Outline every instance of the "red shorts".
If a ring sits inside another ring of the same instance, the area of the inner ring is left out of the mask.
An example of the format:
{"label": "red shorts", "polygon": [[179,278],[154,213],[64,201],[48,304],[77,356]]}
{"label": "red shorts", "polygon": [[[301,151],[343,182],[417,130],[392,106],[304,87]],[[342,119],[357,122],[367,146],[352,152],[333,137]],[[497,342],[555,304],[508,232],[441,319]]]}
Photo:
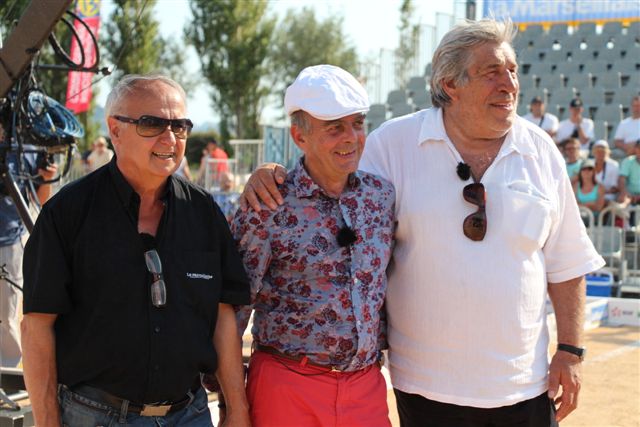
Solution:
{"label": "red shorts", "polygon": [[377,364],[355,372],[331,372],[327,369],[311,366],[301,366],[299,362],[257,351],[252,355],[249,371],[247,389],[252,425],[256,427],[282,427],[286,426],[305,427],[317,426],[346,427],[391,427],[388,412],[386,383]]}

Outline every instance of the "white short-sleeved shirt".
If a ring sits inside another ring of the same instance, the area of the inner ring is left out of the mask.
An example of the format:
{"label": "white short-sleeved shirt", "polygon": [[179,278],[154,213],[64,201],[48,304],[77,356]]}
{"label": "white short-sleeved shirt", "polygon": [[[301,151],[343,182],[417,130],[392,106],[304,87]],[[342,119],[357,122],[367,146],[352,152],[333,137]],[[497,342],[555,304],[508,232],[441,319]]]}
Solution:
{"label": "white short-sleeved shirt", "polygon": [[626,144],[630,144],[635,143],[640,140],[640,118],[634,119],[632,117],[628,117],[620,122],[617,128],[615,133],[614,140],[622,140]]}
{"label": "white short-sleeved shirt", "polygon": [[391,376],[394,386],[403,391],[446,403],[487,408],[509,405],[538,396],[547,390],[548,344],[545,306],[548,282],[555,283],[578,277],[605,265],[586,234],[562,157],[548,134],[521,118],[517,118],[497,157],[481,179],[486,191],[487,232],[483,241],[474,242],[463,235],[463,219],[478,208],[463,199],[462,190],[472,180],[462,181],[455,170],[462,159],[445,133],[441,109],[432,108],[386,122],[368,137],[359,167],[392,181],[396,189],[397,240],[389,273],[387,300]]}
{"label": "white short-sleeved shirt", "polygon": [[[612,159],[606,159],[604,165],[603,170],[595,174],[596,181],[604,185],[606,191],[614,187],[618,187],[619,170],[619,166],[618,162]],[[610,200],[615,200],[617,194],[607,193],[605,195],[605,199]]]}
{"label": "white short-sleeved shirt", "polygon": [[[557,132],[555,136],[555,140],[559,143],[571,137],[575,130],[576,125],[568,119],[560,121],[559,126]],[[594,140],[594,123],[591,119],[583,118],[581,122],[580,126],[585,134],[590,140]],[[586,143],[580,148],[588,150],[590,148]]]}
{"label": "white short-sleeved shirt", "polygon": [[555,133],[558,129],[559,125],[559,120],[555,115],[548,113],[544,113],[543,117],[536,117],[530,112],[523,116],[523,118],[540,127],[544,130],[551,133]]}

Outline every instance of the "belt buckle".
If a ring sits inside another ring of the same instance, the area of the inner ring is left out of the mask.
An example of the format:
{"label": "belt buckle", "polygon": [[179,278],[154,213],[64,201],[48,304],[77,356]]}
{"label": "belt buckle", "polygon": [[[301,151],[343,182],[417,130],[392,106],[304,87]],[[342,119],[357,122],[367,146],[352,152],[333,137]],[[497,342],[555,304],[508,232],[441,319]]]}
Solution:
{"label": "belt buckle", "polygon": [[172,405],[149,405],[145,404],[139,415],[146,416],[166,416],[170,409]]}
{"label": "belt buckle", "polygon": [[339,373],[343,371],[339,369],[332,365],[330,371],[330,372],[335,373]]}

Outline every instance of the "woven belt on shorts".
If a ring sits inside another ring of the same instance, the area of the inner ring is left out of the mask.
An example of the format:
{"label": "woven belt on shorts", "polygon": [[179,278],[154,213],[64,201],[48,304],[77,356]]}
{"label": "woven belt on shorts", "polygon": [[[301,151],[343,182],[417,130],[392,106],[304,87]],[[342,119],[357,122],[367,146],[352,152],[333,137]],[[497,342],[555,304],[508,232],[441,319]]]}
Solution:
{"label": "woven belt on shorts", "polygon": [[256,350],[266,353],[274,355],[281,358],[293,361],[298,362],[303,366],[311,366],[326,369],[330,372],[343,372],[342,370],[337,368],[334,366],[326,364],[321,364],[315,363],[309,360],[308,356],[304,355],[290,355],[282,352],[270,346],[266,346],[258,343],[255,347]]}
{"label": "woven belt on shorts", "polygon": [[[164,416],[168,414],[182,409],[188,406],[193,400],[193,395],[184,397],[186,398],[176,402],[168,402],[161,404],[138,404],[133,402],[129,402],[127,412],[138,414],[142,416]],[[68,388],[70,391],[79,395],[103,404],[117,410],[121,409],[125,399],[120,398],[97,388],[86,385],[80,385]],[[194,394],[198,390],[190,391]]]}

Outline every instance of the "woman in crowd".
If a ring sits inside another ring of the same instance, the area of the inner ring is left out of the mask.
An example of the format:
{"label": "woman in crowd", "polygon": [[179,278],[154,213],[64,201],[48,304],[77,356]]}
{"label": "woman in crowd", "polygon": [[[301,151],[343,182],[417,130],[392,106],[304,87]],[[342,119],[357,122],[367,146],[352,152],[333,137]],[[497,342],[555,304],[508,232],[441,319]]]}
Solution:
{"label": "woman in crowd", "polygon": [[597,140],[592,147],[592,155],[595,162],[595,180],[605,188],[605,204],[616,200],[618,189],[619,165],[617,161],[609,158],[611,150],[606,140]]}
{"label": "woman in crowd", "polygon": [[595,176],[595,162],[591,159],[586,159],[581,164],[577,182],[574,185],[574,190],[576,197],[579,206],[583,206],[589,208],[597,219],[597,217],[599,212],[603,209],[605,202],[605,189],[604,185],[597,183]]}

